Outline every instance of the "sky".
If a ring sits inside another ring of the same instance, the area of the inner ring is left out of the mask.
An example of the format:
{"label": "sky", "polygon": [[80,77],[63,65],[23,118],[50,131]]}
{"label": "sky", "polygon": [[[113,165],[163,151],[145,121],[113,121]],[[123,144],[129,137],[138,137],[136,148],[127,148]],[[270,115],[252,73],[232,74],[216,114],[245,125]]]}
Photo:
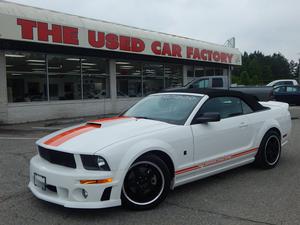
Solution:
{"label": "sky", "polygon": [[246,51],[251,52],[258,50],[267,55],[280,52],[290,60],[298,60],[300,56],[300,1],[296,0],[84,0],[9,0],[14,2],[44,8],[91,18],[103,20],[151,30],[184,36],[204,41],[220,44],[224,44],[226,40],[232,37],[236,37],[236,46],[242,52]]}

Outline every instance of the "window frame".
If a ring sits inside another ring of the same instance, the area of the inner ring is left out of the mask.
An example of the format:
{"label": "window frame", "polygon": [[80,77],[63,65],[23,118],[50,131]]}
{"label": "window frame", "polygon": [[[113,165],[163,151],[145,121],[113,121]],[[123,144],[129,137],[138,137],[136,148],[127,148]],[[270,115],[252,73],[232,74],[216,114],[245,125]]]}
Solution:
{"label": "window frame", "polygon": [[[107,99],[111,98],[110,93],[110,84],[111,80],[110,79],[109,58],[92,56],[68,54],[55,53],[40,51],[35,51],[13,50],[5,50],[4,53],[7,54],[20,54],[24,55],[29,54],[39,54],[43,55],[43,58],[38,60],[45,60],[45,83],[44,87],[45,95],[45,99],[37,101],[9,101],[8,96],[7,99],[8,104],[36,104],[37,102],[42,104],[46,103],[55,102],[68,102],[85,101],[98,100]],[[67,99],[63,100],[51,99],[51,92],[50,88],[51,84],[51,75],[56,73],[50,70],[49,61],[51,56],[64,57],[76,58],[79,63],[79,67],[80,87],[80,98],[76,99]],[[83,59],[90,58],[92,59],[105,61],[106,74],[98,74],[94,73],[93,76],[97,76],[101,75],[107,81],[105,92],[106,90],[107,95],[105,98],[95,99],[84,98],[84,85],[83,81],[87,73],[84,72],[82,67],[84,62]],[[6,79],[6,84],[8,87],[8,72],[6,69],[5,73]],[[7,60],[5,57],[5,67],[7,64]],[[31,60],[37,60],[35,59],[28,59]],[[7,93],[8,95],[8,90]]]}
{"label": "window frame", "polygon": [[[209,78],[201,78],[197,80],[193,82],[192,80],[191,88],[204,88],[204,89],[209,87]],[[208,86],[204,87],[206,86],[202,87],[199,87],[199,83],[201,82],[205,83],[203,84]]]}
{"label": "window frame", "polygon": [[[191,122],[191,125],[193,125],[195,121],[195,120],[199,115],[200,110],[202,109],[205,104],[207,104],[207,102],[213,99],[220,98],[225,98],[223,97],[231,98],[235,98],[239,100],[240,101],[240,105],[242,110],[242,114],[239,114],[219,119],[222,120],[227,119],[239,116],[249,115],[250,114],[255,113],[255,112],[252,107],[247,104],[242,98],[234,96],[216,96],[218,97],[214,97],[210,98],[210,96],[201,106],[195,114]],[[249,113],[245,113],[243,107],[242,102],[243,102],[253,111]]]}
{"label": "window frame", "polygon": [[[214,88],[220,88],[224,87],[224,82],[223,78],[219,77],[215,77],[217,78],[212,77],[212,82],[211,87]],[[215,81],[216,83],[214,83]],[[217,83],[217,85],[215,84]]]}

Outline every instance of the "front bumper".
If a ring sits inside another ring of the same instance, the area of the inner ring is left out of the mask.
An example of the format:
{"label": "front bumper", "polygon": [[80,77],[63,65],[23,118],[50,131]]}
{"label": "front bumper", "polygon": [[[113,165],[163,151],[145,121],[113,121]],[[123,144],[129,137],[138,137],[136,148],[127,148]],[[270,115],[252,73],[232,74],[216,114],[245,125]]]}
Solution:
{"label": "front bumper", "polygon": [[[114,179],[115,175],[110,171],[90,171],[83,169],[82,165],[79,165],[77,169],[70,168],[49,163],[38,155],[35,155],[30,162],[30,181],[28,187],[37,198],[69,208],[106,208],[121,205],[120,195],[121,191],[121,186],[118,181]],[[105,179],[107,178],[113,178],[113,182],[101,184],[80,184],[80,180],[96,180]],[[43,191],[42,187],[36,186],[39,181],[34,181],[34,174],[37,174],[46,178],[46,187]],[[82,193],[83,188],[89,195],[85,198]],[[105,190],[111,194],[104,194]],[[103,199],[103,195],[107,196]]]}

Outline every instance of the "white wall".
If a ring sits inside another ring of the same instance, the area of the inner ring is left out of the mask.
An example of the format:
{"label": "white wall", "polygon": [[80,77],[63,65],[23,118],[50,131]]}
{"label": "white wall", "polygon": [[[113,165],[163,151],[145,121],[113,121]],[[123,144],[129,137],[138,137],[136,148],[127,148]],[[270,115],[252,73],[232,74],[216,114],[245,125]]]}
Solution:
{"label": "white wall", "polygon": [[4,52],[0,52],[0,123],[20,123],[43,120],[62,118],[68,118],[86,116],[94,115],[115,114],[122,112],[141,99],[139,98],[117,98],[116,81],[116,69],[115,60],[110,60],[109,64],[110,82],[110,99],[79,100],[61,101],[30,102],[18,103],[7,103],[7,89],[5,65],[5,59]]}
{"label": "white wall", "polygon": [[140,98],[125,98],[123,99],[119,99],[111,100],[113,99],[89,100],[82,100],[60,101],[42,102],[18,103],[14,103],[8,104],[7,111],[7,119],[3,122],[8,123],[19,123],[51,119],[79,117],[84,116],[95,115],[112,114],[110,113],[116,114],[121,112],[129,107],[139,100]]}
{"label": "white wall", "polygon": [[1,51],[0,49],[0,123],[7,121],[7,86],[6,75],[5,58],[4,51]]}

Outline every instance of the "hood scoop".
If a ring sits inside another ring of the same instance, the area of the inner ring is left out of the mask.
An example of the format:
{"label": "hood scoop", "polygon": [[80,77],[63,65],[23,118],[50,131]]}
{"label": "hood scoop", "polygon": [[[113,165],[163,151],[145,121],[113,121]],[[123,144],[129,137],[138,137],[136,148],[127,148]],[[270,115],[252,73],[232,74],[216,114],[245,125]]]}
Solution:
{"label": "hood scoop", "polygon": [[89,121],[85,124],[90,125],[97,125],[101,127],[105,127],[109,126],[123,123],[135,120],[137,120],[133,117],[129,117],[121,116],[119,117],[115,117],[99,119],[95,120]]}

